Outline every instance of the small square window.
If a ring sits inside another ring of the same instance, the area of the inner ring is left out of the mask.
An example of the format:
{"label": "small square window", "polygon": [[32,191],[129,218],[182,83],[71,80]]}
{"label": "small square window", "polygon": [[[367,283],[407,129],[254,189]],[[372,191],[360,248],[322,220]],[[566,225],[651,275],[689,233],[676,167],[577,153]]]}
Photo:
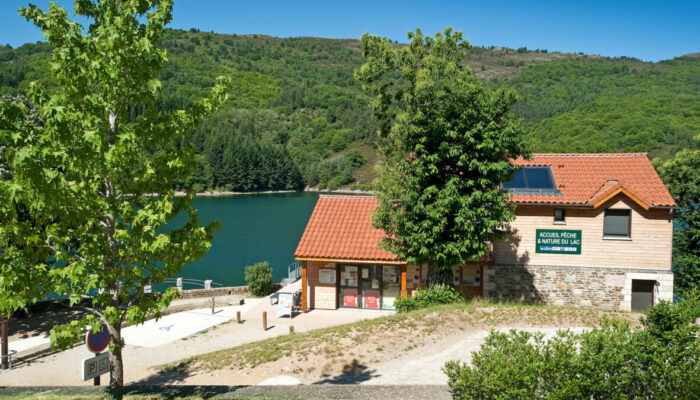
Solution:
{"label": "small square window", "polygon": [[566,216],[565,209],[555,209],[554,212],[554,222],[557,223],[565,223],[566,221]]}
{"label": "small square window", "polygon": [[603,233],[605,237],[616,238],[629,238],[630,236],[631,225],[630,210],[610,209],[605,210],[604,221],[604,231]]}

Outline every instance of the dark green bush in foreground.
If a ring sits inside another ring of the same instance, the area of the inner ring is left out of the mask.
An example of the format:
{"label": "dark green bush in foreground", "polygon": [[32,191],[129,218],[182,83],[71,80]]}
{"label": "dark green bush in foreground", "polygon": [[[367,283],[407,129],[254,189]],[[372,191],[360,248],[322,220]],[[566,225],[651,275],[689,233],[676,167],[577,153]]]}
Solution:
{"label": "dark green bush in foreground", "polygon": [[446,286],[424,290],[419,288],[413,296],[404,298],[396,298],[394,304],[395,309],[400,312],[405,312],[433,305],[455,303],[464,301],[463,297],[452,288]]}
{"label": "dark green bush in foreground", "polygon": [[265,296],[273,292],[273,285],[272,270],[268,262],[260,262],[245,268],[245,279],[249,288],[250,293],[254,296]]}
{"label": "dark green bush in foreground", "polygon": [[677,304],[662,303],[652,308],[642,322],[646,329],[632,330],[627,324],[618,322],[605,322],[602,327],[580,334],[562,331],[548,341],[540,334],[513,331],[506,333],[492,332],[480,350],[473,355],[472,366],[453,361],[447,363],[444,369],[456,399],[521,399],[525,398],[570,399],[670,399],[697,399],[700,392],[700,344],[696,319],[700,310],[698,299],[694,297]]}

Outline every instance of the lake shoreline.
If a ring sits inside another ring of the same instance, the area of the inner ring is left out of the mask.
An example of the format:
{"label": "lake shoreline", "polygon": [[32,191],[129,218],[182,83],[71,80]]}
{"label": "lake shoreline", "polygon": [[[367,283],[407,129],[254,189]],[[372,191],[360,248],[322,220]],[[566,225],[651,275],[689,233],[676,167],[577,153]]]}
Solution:
{"label": "lake shoreline", "polygon": [[[373,191],[356,190],[348,189],[339,189],[331,191],[308,187],[303,190],[277,190],[255,191],[247,192],[225,191],[211,191],[197,192],[196,197],[219,197],[232,196],[245,195],[268,194],[279,194],[292,193],[313,192],[333,194],[345,194],[368,195],[373,195]],[[184,197],[186,193],[183,191],[175,191],[175,197]]]}

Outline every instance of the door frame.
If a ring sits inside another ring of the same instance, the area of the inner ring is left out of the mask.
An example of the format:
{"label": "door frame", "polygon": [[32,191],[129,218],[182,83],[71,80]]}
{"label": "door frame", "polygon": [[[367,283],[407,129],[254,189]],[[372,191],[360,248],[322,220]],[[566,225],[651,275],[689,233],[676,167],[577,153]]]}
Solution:
{"label": "door frame", "polygon": [[[371,277],[366,278],[362,278],[362,273],[364,269],[368,270],[372,267],[376,268],[378,272],[379,288],[369,290],[376,290],[379,292],[378,307],[376,310],[382,310],[383,302],[383,282],[382,265],[376,264],[338,264],[338,293],[337,295],[339,308],[375,310],[375,308],[368,308],[363,306],[364,292],[362,285],[363,280],[372,281]],[[357,273],[357,286],[354,287],[350,286],[343,286],[341,283],[341,276],[343,268],[348,266],[358,268]],[[343,289],[355,289],[357,293],[357,301],[356,299],[357,306],[354,307],[350,306],[345,306],[342,297],[342,293]]]}

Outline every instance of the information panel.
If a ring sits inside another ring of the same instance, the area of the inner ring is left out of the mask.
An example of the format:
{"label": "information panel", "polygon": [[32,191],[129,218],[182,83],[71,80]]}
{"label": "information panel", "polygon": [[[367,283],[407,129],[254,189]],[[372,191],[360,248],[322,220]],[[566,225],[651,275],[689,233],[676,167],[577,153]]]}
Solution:
{"label": "information panel", "polygon": [[536,253],[572,254],[581,254],[581,230],[564,230],[536,229]]}

